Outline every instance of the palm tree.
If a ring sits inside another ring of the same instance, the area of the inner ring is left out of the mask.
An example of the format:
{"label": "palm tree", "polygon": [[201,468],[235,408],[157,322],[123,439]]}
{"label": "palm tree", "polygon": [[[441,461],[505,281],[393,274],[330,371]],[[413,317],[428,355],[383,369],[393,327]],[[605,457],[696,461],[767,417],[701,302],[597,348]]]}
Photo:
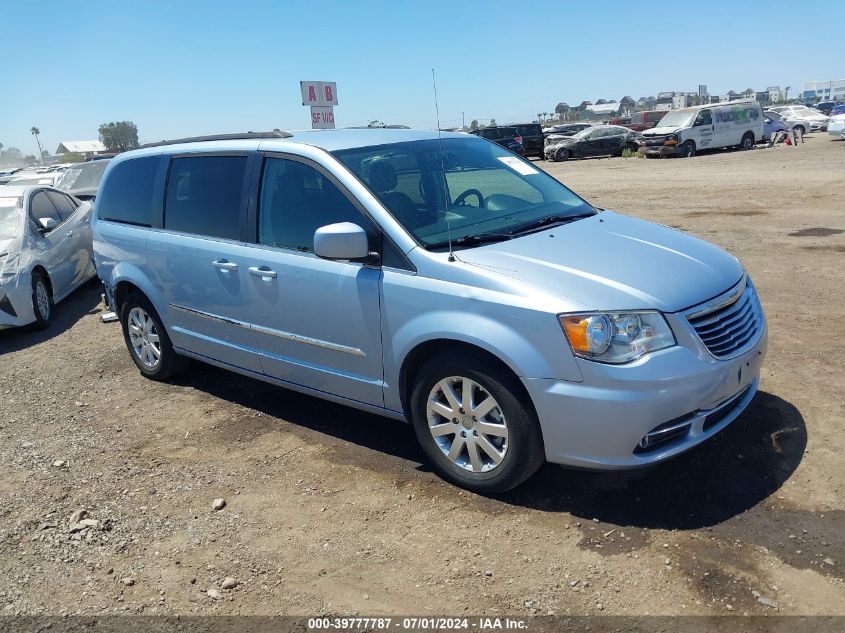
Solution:
{"label": "palm tree", "polygon": [[38,145],[39,151],[39,157],[42,163],[44,163],[43,152],[40,142],[39,138],[40,130],[36,127],[31,127],[31,134],[35,136]]}
{"label": "palm tree", "polygon": [[788,93],[791,88],[791,86],[786,86],[784,90],[784,101],[788,101]]}

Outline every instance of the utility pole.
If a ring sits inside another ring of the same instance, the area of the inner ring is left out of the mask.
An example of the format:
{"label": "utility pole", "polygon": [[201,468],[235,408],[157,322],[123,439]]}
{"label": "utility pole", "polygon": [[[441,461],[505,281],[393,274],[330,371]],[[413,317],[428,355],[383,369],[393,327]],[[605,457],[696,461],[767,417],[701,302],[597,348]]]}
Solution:
{"label": "utility pole", "polygon": [[465,128],[465,112],[462,112],[462,128]]}

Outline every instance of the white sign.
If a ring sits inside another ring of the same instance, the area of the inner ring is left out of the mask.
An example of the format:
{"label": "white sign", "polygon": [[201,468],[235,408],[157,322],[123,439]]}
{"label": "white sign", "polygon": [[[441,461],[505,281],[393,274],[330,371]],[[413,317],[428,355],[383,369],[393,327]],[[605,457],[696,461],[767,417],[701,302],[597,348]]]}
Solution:
{"label": "white sign", "polygon": [[332,106],[311,106],[311,125],[312,129],[335,129],[335,124],[334,115]]}
{"label": "white sign", "polygon": [[302,105],[319,106],[333,106],[338,105],[336,85],[336,82],[328,82],[300,81],[301,87]]}

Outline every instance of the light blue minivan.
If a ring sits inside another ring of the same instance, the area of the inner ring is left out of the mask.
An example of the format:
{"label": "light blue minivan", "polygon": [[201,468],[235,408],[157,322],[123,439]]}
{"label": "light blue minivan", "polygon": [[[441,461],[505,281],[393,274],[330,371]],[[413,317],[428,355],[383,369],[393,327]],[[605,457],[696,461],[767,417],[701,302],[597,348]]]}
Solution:
{"label": "light blue minivan", "polygon": [[473,490],[492,494],[521,484],[545,461],[602,470],[650,465],[680,453],[714,435],[740,415],[755,395],[766,347],[766,323],[755,288],[738,260],[712,244],[666,227],[597,209],[529,162],[488,141],[471,135],[394,129],[253,133],[167,142],[119,155],[107,168],[95,208],[93,225],[96,268],[121,322],[129,354],[145,377],[167,380],[194,359],[329,400],[412,423],[424,452],[442,477]]}

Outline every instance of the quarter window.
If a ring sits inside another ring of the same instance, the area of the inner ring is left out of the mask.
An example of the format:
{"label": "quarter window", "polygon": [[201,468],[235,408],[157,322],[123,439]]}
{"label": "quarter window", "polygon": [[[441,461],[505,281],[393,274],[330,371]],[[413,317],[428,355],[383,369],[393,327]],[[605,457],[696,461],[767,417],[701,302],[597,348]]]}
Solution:
{"label": "quarter window", "polygon": [[352,222],[371,232],[371,225],[351,202],[327,176],[312,166],[298,161],[276,158],[267,158],[264,164],[258,213],[259,219],[258,241],[262,244],[309,252],[313,251],[313,240],[315,231],[322,226],[342,222]]}
{"label": "quarter window", "polygon": [[156,175],[161,157],[156,155],[121,161],[111,170],[97,200],[97,211],[99,219],[149,227],[151,222],[153,193]]}
{"label": "quarter window", "polygon": [[234,240],[240,239],[242,197],[247,156],[196,156],[172,159],[167,187],[164,220],[164,225],[167,229],[211,237]]}

